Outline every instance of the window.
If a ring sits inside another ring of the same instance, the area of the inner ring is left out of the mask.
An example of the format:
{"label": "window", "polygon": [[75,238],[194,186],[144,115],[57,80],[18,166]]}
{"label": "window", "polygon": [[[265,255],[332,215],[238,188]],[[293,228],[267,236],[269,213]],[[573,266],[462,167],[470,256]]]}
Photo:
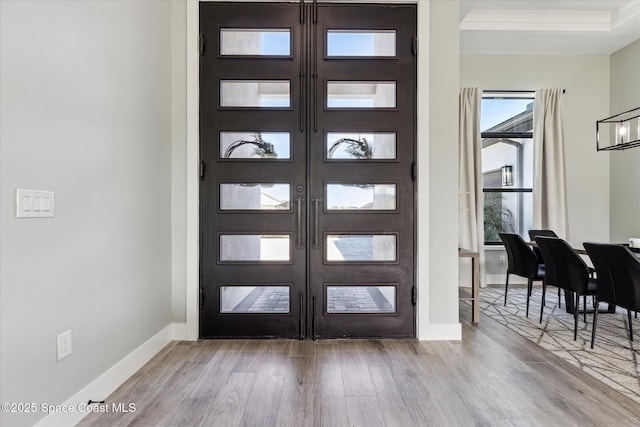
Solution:
{"label": "window", "polygon": [[484,205],[484,223],[485,245],[501,244],[498,232],[510,232],[519,234],[528,241],[527,233],[532,226],[533,145],[533,112],[534,92],[519,92],[483,92],[481,111],[482,162]]}

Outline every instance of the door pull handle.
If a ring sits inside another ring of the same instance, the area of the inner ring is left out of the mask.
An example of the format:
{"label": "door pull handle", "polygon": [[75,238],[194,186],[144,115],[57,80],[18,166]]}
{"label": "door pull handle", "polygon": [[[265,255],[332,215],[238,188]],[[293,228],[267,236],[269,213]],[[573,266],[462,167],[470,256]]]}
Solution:
{"label": "door pull handle", "polygon": [[314,225],[313,242],[313,246],[317,248],[320,246],[319,241],[319,207],[323,200],[319,198],[313,198],[312,200],[314,212]]}
{"label": "door pull handle", "polygon": [[302,292],[299,292],[299,337],[298,337],[300,341],[304,340],[304,296]]}
{"label": "door pull handle", "polygon": [[297,197],[296,200],[296,247],[303,247],[302,236],[302,203],[304,199]]}
{"label": "door pull handle", "polygon": [[318,334],[318,326],[316,314],[316,305],[317,297],[313,296],[312,299],[312,341],[316,341]]}
{"label": "door pull handle", "polygon": [[306,119],[305,105],[304,103],[306,90],[305,83],[305,76],[302,69],[299,76],[300,82],[300,97],[299,101],[300,115],[300,132],[304,132],[305,119]]}
{"label": "door pull handle", "polygon": [[318,97],[318,78],[317,74],[313,74],[313,91],[314,95],[313,106],[313,131],[316,132],[318,131],[317,121],[318,109],[317,103]]}

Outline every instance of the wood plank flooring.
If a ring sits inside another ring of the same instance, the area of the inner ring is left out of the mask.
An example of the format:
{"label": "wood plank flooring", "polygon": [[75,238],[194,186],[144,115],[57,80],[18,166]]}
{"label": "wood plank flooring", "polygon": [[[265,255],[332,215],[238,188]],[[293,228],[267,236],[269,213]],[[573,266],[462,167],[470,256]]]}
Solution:
{"label": "wood plank flooring", "polygon": [[[477,326],[463,319],[463,342],[420,342],[416,340],[338,340],[316,341],[260,340],[218,340],[171,343],[108,398],[106,403],[135,403],[136,412],[89,414],[79,426],[403,426],[623,426],[640,425],[640,405],[488,318],[484,315]],[[461,304],[461,315],[469,319],[471,310]]]}

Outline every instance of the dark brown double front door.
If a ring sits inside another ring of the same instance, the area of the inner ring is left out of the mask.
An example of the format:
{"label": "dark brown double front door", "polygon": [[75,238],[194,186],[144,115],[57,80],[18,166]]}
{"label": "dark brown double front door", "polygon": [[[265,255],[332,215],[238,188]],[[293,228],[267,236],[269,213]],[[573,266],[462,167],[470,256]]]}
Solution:
{"label": "dark brown double front door", "polygon": [[369,5],[270,3],[202,3],[200,7],[201,48],[200,77],[200,147],[202,164],[200,190],[201,247],[200,337],[414,337],[415,215],[414,198],[416,91],[416,60],[415,55],[416,7],[411,5]]}

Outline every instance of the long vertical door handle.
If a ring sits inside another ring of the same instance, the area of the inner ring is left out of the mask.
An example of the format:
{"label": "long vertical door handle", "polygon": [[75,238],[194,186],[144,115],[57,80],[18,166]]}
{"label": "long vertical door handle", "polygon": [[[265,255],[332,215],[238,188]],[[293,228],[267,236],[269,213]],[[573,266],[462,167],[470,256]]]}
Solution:
{"label": "long vertical door handle", "polygon": [[296,243],[296,247],[302,247],[302,205],[303,199],[299,197],[296,200],[296,240],[295,238]]}
{"label": "long vertical door handle", "polygon": [[317,120],[318,100],[318,90],[317,86],[318,82],[318,52],[314,51],[318,49],[318,36],[317,32],[318,12],[318,7],[317,0],[313,0],[313,8],[312,45],[314,48],[312,59],[313,79],[313,131],[318,132]]}
{"label": "long vertical door handle", "polygon": [[313,198],[312,201],[313,202],[314,216],[313,223],[314,221],[313,244],[314,247],[319,247],[319,210],[320,204],[322,203],[322,199],[318,198]]}
{"label": "long vertical door handle", "polygon": [[304,337],[304,296],[302,292],[300,290],[299,295],[299,340],[303,341]]}
{"label": "long vertical door handle", "polygon": [[318,330],[317,321],[316,304],[317,298],[318,297],[314,296],[312,298],[312,339],[314,342],[317,338],[318,334],[317,328]]}
{"label": "long vertical door handle", "polygon": [[299,87],[300,93],[299,98],[300,118],[300,132],[304,132],[305,118],[305,91],[306,93],[305,77],[301,69],[300,80],[300,89]]}
{"label": "long vertical door handle", "polygon": [[317,132],[318,129],[317,124],[317,120],[318,100],[318,96],[317,83],[318,79],[317,75],[313,75],[313,90],[314,94],[313,103],[313,132]]}
{"label": "long vertical door handle", "polygon": [[[305,43],[305,32],[301,27],[300,34],[300,52],[299,56],[300,66],[299,72],[300,86],[299,90],[300,126],[300,132],[304,132],[306,115],[305,101],[306,103],[306,78],[305,73],[306,63],[306,59],[302,52],[306,50]],[[304,28],[305,18],[304,0],[300,0],[300,22]]]}
{"label": "long vertical door handle", "polygon": [[317,216],[317,199],[312,197],[311,202],[312,200],[313,218],[314,226],[312,236],[312,243],[313,247],[317,247],[317,230],[315,224],[315,219]]}

